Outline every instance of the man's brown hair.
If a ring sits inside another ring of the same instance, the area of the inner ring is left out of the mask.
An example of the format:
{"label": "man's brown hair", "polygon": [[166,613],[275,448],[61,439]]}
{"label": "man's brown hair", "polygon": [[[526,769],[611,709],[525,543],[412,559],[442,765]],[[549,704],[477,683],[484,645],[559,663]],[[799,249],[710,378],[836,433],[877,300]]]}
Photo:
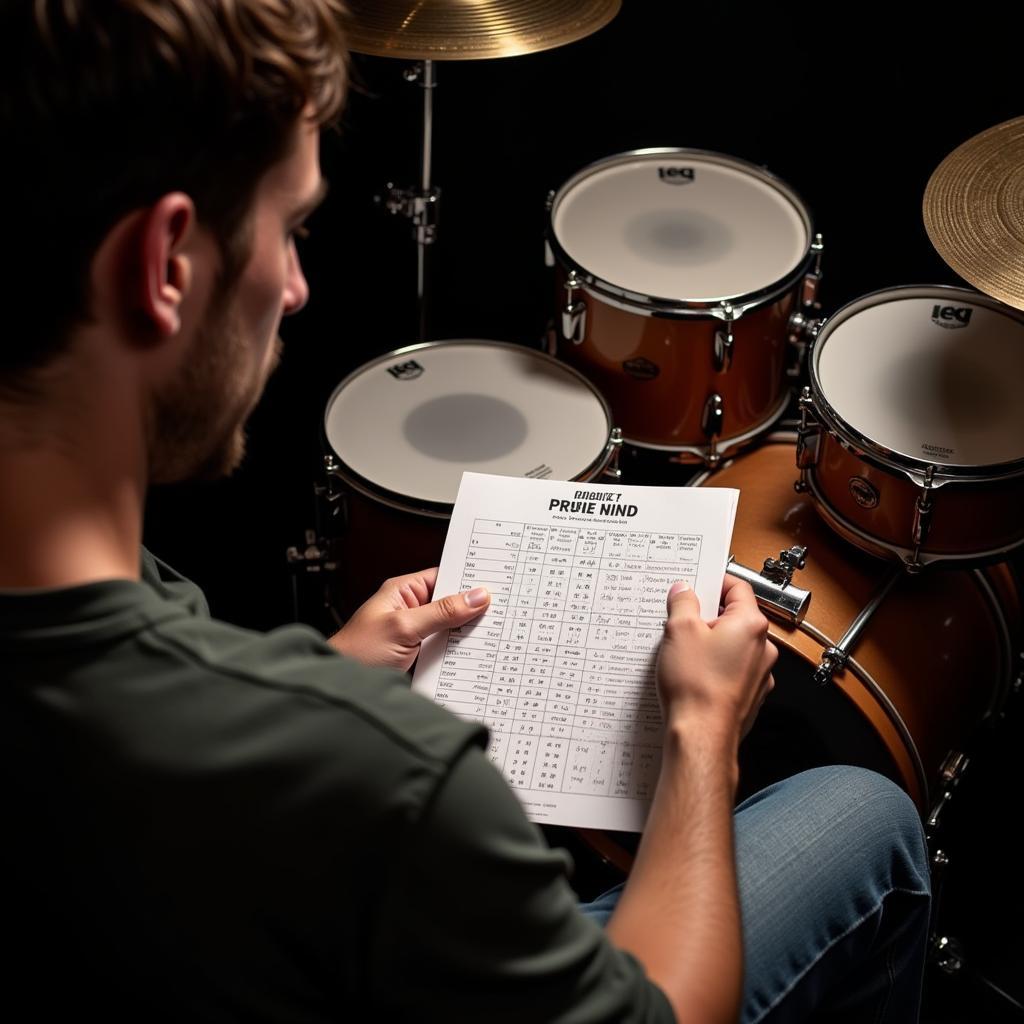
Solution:
{"label": "man's brown hair", "polygon": [[346,61],[340,0],[0,0],[0,132],[6,153],[0,160],[0,200],[4,207],[4,236],[0,242],[0,292],[4,314],[0,322],[0,384],[18,388],[18,378],[54,357],[74,325],[88,319],[89,263],[106,233],[122,216],[178,189],[194,200],[199,218],[222,242],[227,277],[244,257],[246,218],[258,180],[286,151],[297,118],[308,109],[319,125],[335,119],[342,105],[346,82]]}

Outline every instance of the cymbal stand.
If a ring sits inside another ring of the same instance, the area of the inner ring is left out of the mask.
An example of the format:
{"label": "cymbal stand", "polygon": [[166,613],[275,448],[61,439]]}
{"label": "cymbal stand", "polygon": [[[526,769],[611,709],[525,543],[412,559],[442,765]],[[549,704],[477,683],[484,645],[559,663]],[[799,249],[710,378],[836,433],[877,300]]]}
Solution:
{"label": "cymbal stand", "polygon": [[418,83],[423,90],[423,117],[420,188],[402,189],[388,181],[385,195],[376,197],[392,215],[404,215],[412,221],[414,238],[417,244],[417,313],[419,342],[427,341],[427,248],[437,239],[440,197],[440,190],[431,183],[433,102],[433,90],[437,87],[435,61],[427,59],[406,69],[403,76],[409,83]]}

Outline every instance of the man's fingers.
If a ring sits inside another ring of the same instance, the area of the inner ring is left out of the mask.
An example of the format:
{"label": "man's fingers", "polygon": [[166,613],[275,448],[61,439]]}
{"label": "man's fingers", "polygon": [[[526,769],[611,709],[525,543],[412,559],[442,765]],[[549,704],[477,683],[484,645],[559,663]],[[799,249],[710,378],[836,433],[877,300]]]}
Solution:
{"label": "man's fingers", "polygon": [[753,591],[749,584],[744,581],[726,575],[723,587],[723,599],[722,608],[718,618],[711,626],[726,622],[732,625],[746,622],[754,632],[766,637],[769,626],[768,620],[761,611]]}
{"label": "man's fingers", "polygon": [[436,566],[421,571],[391,578],[385,581],[377,593],[393,600],[397,594],[397,600],[406,607],[415,608],[428,603],[432,597],[438,570]]}
{"label": "man's fingers", "polygon": [[726,573],[724,577],[722,589],[722,598],[723,610],[727,610],[731,606],[751,606],[756,607],[756,599],[750,585],[745,581]]}
{"label": "man's fingers", "polygon": [[422,570],[415,574],[423,580],[432,595],[439,568],[435,566]]}
{"label": "man's fingers", "polygon": [[453,628],[477,618],[490,604],[490,592],[485,588],[479,587],[466,592],[446,596],[421,607],[409,609],[402,614],[405,625],[418,640],[423,640],[441,630]]}

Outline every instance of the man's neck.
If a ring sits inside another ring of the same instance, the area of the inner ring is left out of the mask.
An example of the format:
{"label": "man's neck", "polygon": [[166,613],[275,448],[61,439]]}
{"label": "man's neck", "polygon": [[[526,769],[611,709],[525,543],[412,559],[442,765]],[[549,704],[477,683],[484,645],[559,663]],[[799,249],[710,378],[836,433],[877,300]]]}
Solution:
{"label": "man's neck", "polygon": [[0,588],[66,587],[113,578],[138,578],[141,535],[141,511],[137,494],[127,482],[108,493],[97,492],[94,481],[83,480],[60,459],[37,455],[13,456],[8,452],[0,452]]}
{"label": "man's neck", "polygon": [[119,395],[95,393],[84,400],[51,405],[50,411],[0,404],[0,589],[68,587],[112,578],[138,579],[145,481],[143,447],[130,409]]}

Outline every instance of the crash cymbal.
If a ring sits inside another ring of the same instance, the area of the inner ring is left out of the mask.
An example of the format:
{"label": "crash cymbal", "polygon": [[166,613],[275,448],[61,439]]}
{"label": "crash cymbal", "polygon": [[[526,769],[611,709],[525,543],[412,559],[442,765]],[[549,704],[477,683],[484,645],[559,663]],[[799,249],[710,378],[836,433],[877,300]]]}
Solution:
{"label": "crash cymbal", "polygon": [[933,246],[952,269],[981,291],[1015,308],[1024,309],[1024,117],[1019,117],[987,129],[962,144],[941,162],[926,185],[923,207],[925,226]]}
{"label": "crash cymbal", "polygon": [[621,7],[621,0],[417,0],[349,0],[348,40],[352,49],[364,54],[421,60],[463,60],[513,56],[553,48],[581,39],[607,24]]}

